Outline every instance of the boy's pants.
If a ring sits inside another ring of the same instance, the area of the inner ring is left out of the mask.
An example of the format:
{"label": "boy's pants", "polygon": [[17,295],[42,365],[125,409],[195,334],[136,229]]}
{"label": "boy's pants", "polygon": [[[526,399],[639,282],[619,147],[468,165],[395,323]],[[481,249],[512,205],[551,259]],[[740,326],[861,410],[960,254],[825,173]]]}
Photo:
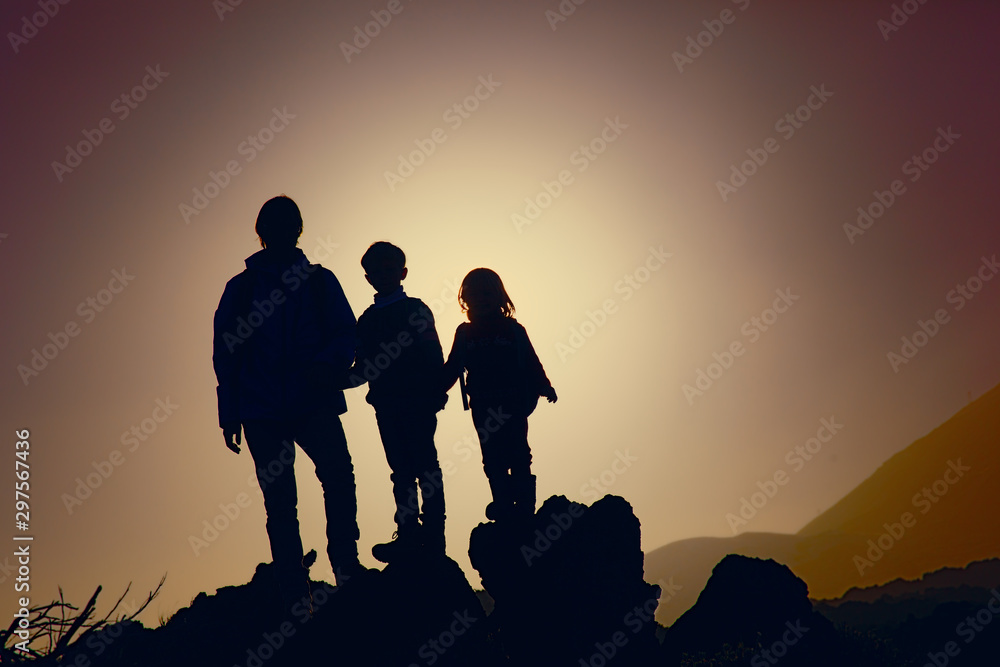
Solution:
{"label": "boy's pants", "polygon": [[[443,478],[434,443],[437,420],[434,410],[378,407],[376,411],[376,419],[391,474],[393,493],[396,506],[395,519],[398,533],[412,535],[418,528],[417,516],[425,527],[443,532],[445,517],[445,504],[443,486]],[[418,514],[417,490],[419,485],[421,497]]]}
{"label": "boy's pants", "polygon": [[353,467],[340,417],[331,411],[321,410],[306,418],[295,420],[251,420],[243,424],[247,445],[253,458],[267,516],[266,524],[273,560],[281,582],[295,586],[295,578],[301,576],[303,552],[297,516],[297,492],[294,474],[295,442],[299,445],[314,463],[317,476],[322,486],[327,524],[328,556],[335,571],[340,564],[357,560],[357,541],[360,535],[356,520],[357,504]]}

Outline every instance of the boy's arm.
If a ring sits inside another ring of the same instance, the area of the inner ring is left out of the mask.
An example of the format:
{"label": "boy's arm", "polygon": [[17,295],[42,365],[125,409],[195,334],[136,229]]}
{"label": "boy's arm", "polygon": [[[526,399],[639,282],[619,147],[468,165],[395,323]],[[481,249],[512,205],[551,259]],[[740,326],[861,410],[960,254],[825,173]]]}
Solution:
{"label": "boy's arm", "polygon": [[408,323],[413,329],[417,349],[422,363],[426,369],[438,369],[444,364],[443,351],[436,329],[433,314],[427,306],[418,300],[416,309],[409,315]]}
{"label": "boy's arm", "polygon": [[355,352],[353,364],[343,373],[338,383],[338,388],[343,389],[348,389],[355,388],[367,383],[367,379],[364,376],[364,361],[367,357],[368,353],[367,336],[368,323],[366,319],[365,312],[359,319],[356,329]]}
{"label": "boy's arm", "polygon": [[418,362],[419,371],[424,377],[420,384],[427,386],[429,391],[435,394],[435,405],[442,410],[448,399],[447,390],[439,380],[444,367],[444,360],[442,347],[436,329],[432,311],[421,301],[417,299],[412,304],[413,308],[408,317],[407,323],[414,336],[415,347],[414,352]]}
{"label": "boy's arm", "polygon": [[452,347],[447,359],[444,363],[442,369],[442,385],[445,391],[450,390],[464,371],[464,363],[462,358],[462,354],[464,345],[464,323],[456,329],[455,336]]}

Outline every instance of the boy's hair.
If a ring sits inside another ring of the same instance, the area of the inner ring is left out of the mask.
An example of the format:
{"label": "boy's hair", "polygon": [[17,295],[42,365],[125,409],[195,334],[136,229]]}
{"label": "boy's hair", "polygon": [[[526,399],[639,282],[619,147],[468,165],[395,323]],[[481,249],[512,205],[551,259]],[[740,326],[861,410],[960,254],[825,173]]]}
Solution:
{"label": "boy's hair", "polygon": [[279,246],[292,247],[296,246],[303,229],[302,216],[295,202],[290,198],[284,195],[280,195],[269,200],[263,205],[258,214],[255,227],[262,248]]}
{"label": "boy's hair", "polygon": [[388,242],[383,241],[379,241],[372,244],[364,254],[361,259],[361,264],[366,272],[370,273],[377,266],[384,263],[388,263],[399,269],[405,268],[406,262],[405,253],[398,247]]}
{"label": "boy's hair", "polygon": [[470,319],[476,315],[499,311],[504,317],[512,317],[515,312],[514,304],[507,293],[501,280],[497,273],[487,268],[478,268],[469,272],[463,281],[458,294],[458,300],[463,313],[469,313]]}

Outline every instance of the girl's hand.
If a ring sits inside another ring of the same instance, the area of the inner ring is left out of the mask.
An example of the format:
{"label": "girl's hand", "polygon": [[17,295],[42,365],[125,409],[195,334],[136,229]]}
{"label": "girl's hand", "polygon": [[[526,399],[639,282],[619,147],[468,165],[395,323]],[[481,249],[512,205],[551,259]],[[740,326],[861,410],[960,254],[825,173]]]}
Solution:
{"label": "girl's hand", "polygon": [[553,387],[548,387],[541,395],[547,399],[549,403],[555,403],[557,400],[557,396],[555,391]]}

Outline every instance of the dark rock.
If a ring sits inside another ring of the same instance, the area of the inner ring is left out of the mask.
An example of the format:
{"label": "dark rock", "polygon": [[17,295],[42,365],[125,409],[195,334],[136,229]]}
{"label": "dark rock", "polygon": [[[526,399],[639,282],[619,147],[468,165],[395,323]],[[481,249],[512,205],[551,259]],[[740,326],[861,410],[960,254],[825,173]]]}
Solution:
{"label": "dark rock", "polygon": [[621,666],[649,664],[658,649],[653,618],[660,589],[644,582],[639,522],[626,500],[610,495],[588,507],[554,495],[528,520],[481,524],[472,531],[469,555],[495,605],[491,618],[511,664],[529,667],[535,665],[553,667],[610,662]]}
{"label": "dark rock", "polygon": [[785,566],[774,561],[728,554],[715,568],[696,604],[676,621],[665,633],[664,651],[669,661],[697,655],[712,657],[725,652],[733,652],[759,664],[773,664],[774,658],[787,667],[797,666],[820,667],[845,664],[838,659],[842,649],[840,639],[830,622],[812,608],[806,584]]}

